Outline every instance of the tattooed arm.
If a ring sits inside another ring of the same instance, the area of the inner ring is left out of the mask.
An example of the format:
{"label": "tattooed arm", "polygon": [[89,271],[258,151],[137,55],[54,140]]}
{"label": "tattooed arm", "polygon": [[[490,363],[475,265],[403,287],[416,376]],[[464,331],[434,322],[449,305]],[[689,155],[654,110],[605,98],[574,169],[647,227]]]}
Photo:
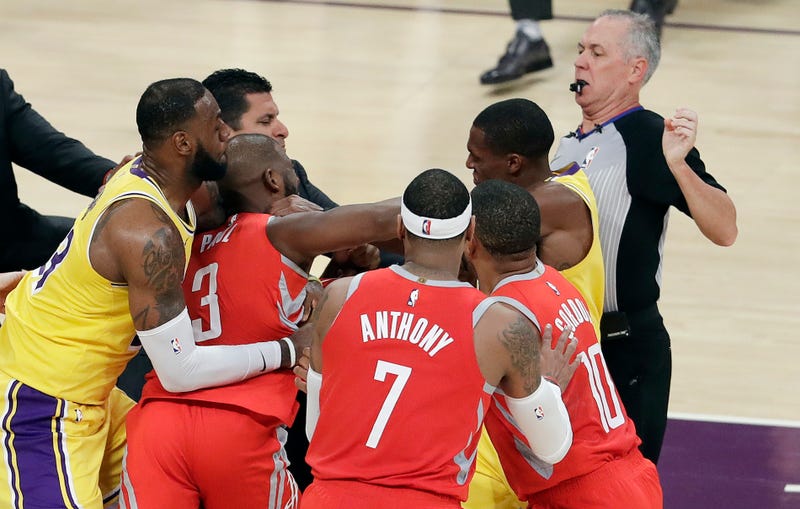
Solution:
{"label": "tattooed arm", "polygon": [[544,381],[540,372],[539,334],[530,321],[518,312],[503,304],[494,303],[486,312],[475,327],[475,343],[479,364],[488,382],[502,389],[507,407],[516,427],[522,431],[532,450],[538,457],[550,463],[558,462],[565,456],[572,442],[572,433],[570,420],[557,385]]}
{"label": "tattooed arm", "polygon": [[165,323],[179,314],[185,307],[181,286],[185,262],[183,243],[175,226],[165,212],[154,203],[143,199],[128,199],[111,205],[99,220],[90,245],[90,261],[99,274],[111,281],[127,284],[129,292],[129,305],[136,329],[141,330],[151,329]]}
{"label": "tattooed arm", "polygon": [[163,210],[148,200],[140,199],[129,199],[109,207],[98,223],[90,249],[90,260],[97,271],[109,280],[127,284],[130,310],[137,333],[165,389],[174,392],[183,392],[236,382],[280,368],[288,351],[282,351],[281,342],[273,341],[234,346],[198,346],[195,342],[191,323],[184,300],[181,286],[184,270],[185,257],[182,239],[176,227]]}
{"label": "tattooed arm", "polygon": [[524,397],[535,391],[539,386],[541,379],[539,357],[539,334],[531,322],[519,312],[504,304],[497,303],[489,307],[475,328],[475,344],[479,365],[484,376],[490,384],[500,387],[505,394],[515,397]]}

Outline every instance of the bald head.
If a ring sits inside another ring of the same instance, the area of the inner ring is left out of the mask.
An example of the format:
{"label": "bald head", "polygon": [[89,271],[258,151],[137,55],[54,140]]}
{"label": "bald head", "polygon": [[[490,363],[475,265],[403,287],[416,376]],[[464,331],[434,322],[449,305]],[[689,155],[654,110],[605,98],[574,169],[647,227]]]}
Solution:
{"label": "bald head", "polygon": [[297,179],[290,160],[280,145],[272,138],[259,134],[239,134],[229,140],[227,151],[228,170],[224,178],[219,181],[219,188],[225,209],[229,214],[248,211],[253,212],[261,212],[268,209],[272,201],[297,192]]}

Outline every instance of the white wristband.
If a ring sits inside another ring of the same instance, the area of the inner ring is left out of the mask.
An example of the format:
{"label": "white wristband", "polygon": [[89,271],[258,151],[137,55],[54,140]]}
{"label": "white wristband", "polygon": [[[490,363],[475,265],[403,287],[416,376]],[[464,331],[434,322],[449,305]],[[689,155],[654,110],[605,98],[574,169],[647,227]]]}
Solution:
{"label": "white wristband", "polygon": [[290,360],[290,368],[295,366],[296,362],[296,350],[294,344],[289,337],[284,337],[280,339],[287,344],[289,350]]}

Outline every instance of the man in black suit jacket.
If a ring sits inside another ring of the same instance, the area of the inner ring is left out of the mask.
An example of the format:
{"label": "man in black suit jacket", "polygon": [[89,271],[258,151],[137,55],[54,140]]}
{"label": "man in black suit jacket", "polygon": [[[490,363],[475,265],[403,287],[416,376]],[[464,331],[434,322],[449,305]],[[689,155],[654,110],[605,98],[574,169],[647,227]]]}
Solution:
{"label": "man in black suit jacket", "polygon": [[80,142],[65,135],[57,130],[14,90],[14,85],[5,69],[0,69],[0,216],[5,224],[0,251],[0,272],[34,268],[43,264],[55,250],[72,226],[74,219],[58,216],[44,216],[20,202],[12,162],[72,191],[91,197],[96,195],[106,173],[116,166],[115,162],[96,155]]}
{"label": "man in black suit jacket", "polygon": [[[202,83],[216,98],[220,107],[223,119],[233,130],[234,134],[241,132],[264,134],[274,139],[285,149],[285,141],[288,136],[288,129],[279,118],[279,110],[272,96],[272,85],[267,79],[257,74],[241,69],[223,69],[212,73]],[[290,160],[299,179],[298,195],[326,210],[339,206],[323,192],[310,182],[306,171],[298,161]]]}

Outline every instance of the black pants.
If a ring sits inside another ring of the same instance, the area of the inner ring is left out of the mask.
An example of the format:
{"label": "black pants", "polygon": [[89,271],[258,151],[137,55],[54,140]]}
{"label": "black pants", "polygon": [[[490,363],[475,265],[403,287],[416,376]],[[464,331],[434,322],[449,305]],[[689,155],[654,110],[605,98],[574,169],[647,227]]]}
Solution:
{"label": "black pants", "polygon": [[528,19],[541,20],[552,19],[552,0],[509,0],[510,7],[512,16],[514,20]]}
{"label": "black pants", "polygon": [[29,270],[43,265],[55,251],[73,225],[75,219],[59,216],[46,216],[39,214],[32,210],[25,208],[22,213],[9,219],[12,223],[11,230],[3,241],[0,251],[0,272],[6,272],[24,269]]}
{"label": "black pants", "polygon": [[601,323],[602,335],[601,346],[610,373],[622,400],[628,415],[635,424],[637,433],[642,441],[640,449],[644,456],[657,464],[665,434],[671,377],[671,354],[670,339],[656,305],[639,312],[625,315],[621,318],[628,323],[629,335],[619,334],[621,327],[611,327],[608,323],[619,322],[613,314],[604,314]]}
{"label": "black pants", "polygon": [[129,397],[135,401],[140,399],[144,383],[144,377],[148,372],[152,370],[152,363],[142,348],[137,355],[129,362],[117,381],[117,387],[124,391]]}
{"label": "black pants", "polygon": [[310,484],[313,479],[310,466],[306,463],[305,458],[309,445],[305,430],[306,418],[306,394],[300,391],[297,398],[300,405],[297,417],[291,428],[289,429],[287,441],[285,448],[290,464],[289,469],[298,485],[302,491]]}

